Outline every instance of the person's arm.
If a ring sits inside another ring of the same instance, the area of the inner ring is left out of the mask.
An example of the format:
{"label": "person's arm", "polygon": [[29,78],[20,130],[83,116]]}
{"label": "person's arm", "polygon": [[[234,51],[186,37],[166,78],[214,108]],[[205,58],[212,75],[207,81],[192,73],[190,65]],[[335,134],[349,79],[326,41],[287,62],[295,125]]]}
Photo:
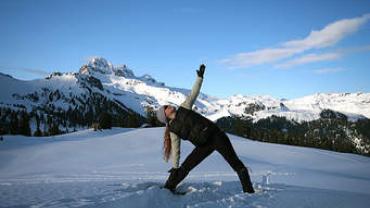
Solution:
{"label": "person's arm", "polygon": [[195,82],[192,88],[190,95],[188,95],[186,99],[181,105],[183,107],[187,109],[191,110],[194,103],[197,97],[198,96],[202,85],[204,72],[205,70],[205,66],[203,63],[197,71],[197,77]]}
{"label": "person's arm", "polygon": [[177,168],[179,167],[180,153],[180,143],[181,141],[179,137],[175,133],[171,132],[170,131],[171,145],[171,152],[172,164],[173,168]]}
{"label": "person's arm", "polygon": [[[203,77],[205,69],[205,65],[202,64],[197,72],[197,78],[194,85],[193,85],[191,93],[181,105],[183,107],[191,110],[192,106],[194,103],[200,91],[201,85],[202,85]],[[172,132],[170,132],[171,144],[171,154],[173,166],[173,168],[177,168],[179,167],[180,153],[180,147],[181,141],[179,137],[179,136]]]}

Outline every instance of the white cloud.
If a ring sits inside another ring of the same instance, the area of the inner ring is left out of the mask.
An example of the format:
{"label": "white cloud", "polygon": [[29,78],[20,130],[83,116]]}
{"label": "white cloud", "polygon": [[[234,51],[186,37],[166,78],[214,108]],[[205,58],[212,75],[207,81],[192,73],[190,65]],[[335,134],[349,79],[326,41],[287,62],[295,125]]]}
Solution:
{"label": "white cloud", "polygon": [[341,68],[320,68],[322,69],[317,69],[313,71],[314,73],[319,74],[324,74],[335,73],[343,71],[345,71],[345,69]]}
{"label": "white cloud", "polygon": [[319,54],[315,54],[313,53],[309,54],[284,62],[280,64],[275,65],[275,67],[280,68],[288,68],[299,65],[311,63],[316,62],[334,60],[338,59],[346,55],[363,52],[370,51],[370,45],[366,45],[366,46],[355,47],[342,49],[339,49],[334,52],[325,53]]}
{"label": "white cloud", "polygon": [[328,25],[321,30],[317,31],[312,31],[305,39],[289,41],[283,44],[284,46],[304,49],[319,48],[327,47],[335,44],[342,39],[347,36],[357,31],[359,27],[366,23],[370,18],[370,14],[367,14],[360,17],[349,19],[345,19],[337,21]]}
{"label": "white cloud", "polygon": [[0,66],[0,69],[7,71],[20,71],[40,76],[46,76],[50,74],[50,72],[46,71],[47,70],[33,68],[19,67],[14,67]]}
{"label": "white cloud", "polygon": [[221,60],[221,63],[225,64],[233,68],[239,68],[244,67],[271,62],[284,58],[289,57],[296,52],[295,51],[294,49],[286,48],[266,48],[268,49],[264,49],[252,52],[242,53],[237,54],[232,57],[227,59]]}
{"label": "white cloud", "polygon": [[343,55],[341,53],[333,52],[331,53],[315,54],[313,53],[302,56],[283,63],[281,64],[276,65],[277,68],[288,68],[299,65],[310,63],[323,61],[334,60],[339,58]]}
{"label": "white cloud", "polygon": [[311,31],[309,35],[305,38],[301,39],[293,40],[281,43],[279,47],[267,48],[254,51],[250,52],[241,53],[237,54],[225,59],[220,62],[232,68],[238,68],[247,67],[260,64],[269,63],[284,59],[311,49],[323,48],[334,45],[341,40],[351,34],[355,32],[365,23],[370,20],[370,14],[365,14],[365,15],[358,17],[350,19],[345,19],[334,22],[326,26],[322,29],[317,31],[315,30]]}

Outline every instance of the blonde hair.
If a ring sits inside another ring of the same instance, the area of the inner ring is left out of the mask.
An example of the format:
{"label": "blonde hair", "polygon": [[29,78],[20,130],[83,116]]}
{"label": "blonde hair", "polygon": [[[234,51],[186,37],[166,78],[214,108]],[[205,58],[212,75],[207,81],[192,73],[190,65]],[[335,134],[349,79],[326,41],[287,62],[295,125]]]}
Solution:
{"label": "blonde hair", "polygon": [[164,134],[163,147],[163,157],[166,162],[168,162],[169,159],[171,154],[171,145],[170,130],[168,124],[167,124],[165,128]]}

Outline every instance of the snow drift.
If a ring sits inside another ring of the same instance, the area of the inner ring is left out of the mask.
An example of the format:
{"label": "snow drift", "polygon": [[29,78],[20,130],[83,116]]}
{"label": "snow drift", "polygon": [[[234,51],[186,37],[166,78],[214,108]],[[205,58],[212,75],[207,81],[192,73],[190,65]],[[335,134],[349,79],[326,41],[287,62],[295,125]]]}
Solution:
{"label": "snow drift", "polygon": [[[161,157],[161,149],[163,128],[128,129],[115,128],[111,130],[97,131],[85,130],[64,135],[42,138],[7,135],[0,145],[0,207],[169,207],[366,207],[370,202],[370,158],[357,155],[332,152],[322,150],[258,142],[230,135],[231,140],[240,158],[251,170],[251,176],[258,193],[251,195],[242,193],[237,176],[218,153],[214,153],[191,172],[179,188],[190,192],[183,196],[176,196],[161,188],[168,175],[169,164],[164,163]],[[193,148],[189,142],[182,142],[182,161]]]}

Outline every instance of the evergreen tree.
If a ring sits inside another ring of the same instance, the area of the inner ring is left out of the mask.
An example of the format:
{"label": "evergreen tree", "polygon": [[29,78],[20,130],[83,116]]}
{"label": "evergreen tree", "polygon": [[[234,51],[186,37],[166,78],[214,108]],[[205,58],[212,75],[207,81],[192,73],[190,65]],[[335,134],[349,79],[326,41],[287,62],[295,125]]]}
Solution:
{"label": "evergreen tree", "polygon": [[102,112],[100,115],[99,119],[100,127],[103,129],[110,129],[112,126],[112,118],[110,114],[106,112]]}
{"label": "evergreen tree", "polygon": [[37,137],[43,136],[42,135],[42,130],[41,132],[40,128],[37,128],[33,135]]}
{"label": "evergreen tree", "polygon": [[13,134],[18,134],[19,132],[19,125],[18,116],[16,112],[12,111],[11,115],[10,126],[10,133]]}
{"label": "evergreen tree", "polygon": [[4,126],[0,126],[0,135],[3,135],[7,133],[3,127]]}
{"label": "evergreen tree", "polygon": [[36,110],[35,116],[36,124],[36,128],[39,129],[40,129],[40,118],[37,111]]}
{"label": "evergreen tree", "polygon": [[19,133],[26,136],[31,136],[31,132],[29,120],[30,120],[28,115],[27,112],[23,111],[21,113],[21,118],[19,124]]}
{"label": "evergreen tree", "polygon": [[140,126],[140,123],[138,117],[136,115],[132,114],[129,113],[127,117],[127,127],[132,128],[136,128]]}
{"label": "evergreen tree", "polygon": [[153,127],[160,126],[161,126],[161,125],[156,116],[156,114],[152,107],[147,107],[146,110],[146,121],[149,125]]}
{"label": "evergreen tree", "polygon": [[53,123],[49,129],[49,135],[56,135],[61,133],[61,132],[58,125],[55,123]]}

